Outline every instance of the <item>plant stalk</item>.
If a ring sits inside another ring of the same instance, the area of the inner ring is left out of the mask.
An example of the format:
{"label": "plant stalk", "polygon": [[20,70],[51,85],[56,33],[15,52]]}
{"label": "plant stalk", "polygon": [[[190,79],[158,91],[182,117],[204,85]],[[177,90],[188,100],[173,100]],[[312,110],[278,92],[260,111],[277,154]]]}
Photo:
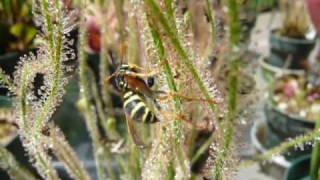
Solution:
{"label": "plant stalk", "polygon": [[[87,57],[84,50],[86,43],[86,35],[84,25],[85,20],[83,15],[80,22],[80,33],[79,62],[79,66],[80,88],[81,98],[78,105],[80,109],[84,114],[86,120],[86,124],[93,142],[94,153],[95,157],[95,161],[99,180],[105,180],[106,178],[105,171],[103,165],[104,155],[109,159],[109,155],[105,154],[104,148],[101,141],[101,136],[100,136],[97,124],[98,123],[96,115],[94,111],[94,106],[89,102],[90,94],[90,89],[87,76],[88,72],[88,68],[86,60]],[[109,160],[107,166],[109,175],[110,178],[114,180],[116,179],[112,169],[112,162]],[[81,2],[81,10],[84,11],[86,2]]]}
{"label": "plant stalk", "polygon": [[[43,121],[44,121],[45,117],[48,117],[48,115],[53,108],[57,97],[56,97],[58,93],[59,83],[61,79],[61,63],[62,41],[62,30],[61,23],[58,23],[57,28],[58,33],[56,31],[57,36],[55,37],[53,32],[52,21],[50,14],[48,10],[48,3],[46,0],[42,0],[41,2],[43,14],[45,15],[46,19],[46,28],[48,32],[49,46],[51,54],[51,62],[53,66],[54,78],[51,87],[49,91],[49,96],[47,100],[44,104],[43,109],[40,113],[40,115],[36,118],[35,123],[35,128],[38,129],[41,127]],[[56,5],[58,10],[59,10],[58,14],[59,18],[61,18],[61,14],[60,5],[59,1],[55,1]],[[53,45],[56,44],[56,46]],[[54,50],[53,52],[51,51]]]}
{"label": "plant stalk", "polygon": [[[315,141],[312,149],[311,164],[310,172],[310,176],[311,180],[318,180],[319,178],[320,160],[320,144],[319,140],[315,139],[314,141]],[[320,117],[316,123],[316,130],[320,130]]]}
{"label": "plant stalk", "polygon": [[244,167],[248,166],[252,164],[256,161],[264,161],[268,160],[273,156],[277,155],[284,152],[293,147],[299,145],[301,145],[314,140],[319,136],[320,136],[320,129],[317,129],[307,134],[300,136],[297,137],[281,144],[273,148],[262,154],[255,157],[255,161],[253,161],[249,160],[241,163],[240,166],[240,167]]}
{"label": "plant stalk", "polygon": [[27,169],[24,167],[18,162],[16,160],[12,154],[7,150],[3,147],[0,147],[0,168],[8,172],[9,175],[11,179],[20,180],[26,180],[24,179],[32,180],[36,180],[35,176]]}
{"label": "plant stalk", "polygon": [[[225,122],[225,126],[224,141],[222,145],[222,150],[218,154],[215,161],[213,174],[216,180],[222,180],[222,171],[224,167],[226,161],[231,147],[234,131],[234,122],[236,114],[237,104],[237,89],[238,83],[239,59],[231,59],[230,64],[230,71],[228,75],[228,107],[227,122]],[[230,47],[229,47],[231,51],[239,45],[240,36],[239,35],[240,31],[239,27],[238,12],[238,6],[236,0],[228,0],[228,9],[229,9],[228,13],[230,21],[229,26],[230,31],[229,34],[229,39]]]}
{"label": "plant stalk", "polygon": [[[157,3],[153,0],[144,0],[145,4],[150,8],[151,15],[157,17],[163,29],[170,40],[173,46],[180,57],[180,59],[182,62],[188,69],[192,75],[200,89],[203,94],[208,102],[211,102],[212,98],[210,96],[209,92],[206,87],[199,74],[193,65],[187,54],[175,33],[170,26],[168,21],[165,17],[163,13],[161,11]],[[213,103],[208,103],[209,106],[211,110],[215,113],[215,107]]]}

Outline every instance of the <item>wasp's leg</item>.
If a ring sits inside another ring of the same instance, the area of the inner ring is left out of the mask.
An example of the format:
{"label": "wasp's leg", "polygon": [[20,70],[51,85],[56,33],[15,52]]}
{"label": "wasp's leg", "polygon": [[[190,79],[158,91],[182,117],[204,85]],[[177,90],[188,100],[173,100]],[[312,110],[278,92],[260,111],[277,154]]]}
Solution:
{"label": "wasp's leg", "polygon": [[110,152],[114,154],[127,154],[129,153],[129,149],[128,148],[125,144],[125,140],[122,138],[118,140],[109,140],[105,139],[101,140],[101,142],[105,147],[106,148],[110,149]]}
{"label": "wasp's leg", "polygon": [[167,119],[172,120],[176,120],[181,121],[187,125],[191,128],[199,130],[204,131],[212,132],[214,129],[213,124],[206,120],[207,121],[195,121],[197,122],[192,121],[183,115],[179,114],[178,115],[174,115],[170,113],[162,113],[163,116]]}
{"label": "wasp's leg", "polygon": [[128,63],[128,65],[129,67],[137,72],[142,71],[142,72],[146,69],[135,64]]}
{"label": "wasp's leg", "polygon": [[[141,67],[135,64],[128,63],[130,64],[127,65],[131,67],[129,68],[131,68],[137,72],[144,72],[146,68]],[[160,67],[164,65],[164,62],[161,62],[161,63],[157,65]]]}
{"label": "wasp's leg", "polygon": [[132,77],[142,78],[146,78],[154,76],[160,73],[160,71],[156,70],[153,71],[140,73],[132,72],[126,74]]}
{"label": "wasp's leg", "polygon": [[116,73],[114,73],[104,78],[102,83],[104,83],[101,85],[106,86],[114,76],[116,76]]}
{"label": "wasp's leg", "polygon": [[189,125],[193,128],[198,130],[211,132],[212,131],[214,130],[213,123],[208,120],[196,121],[192,121],[187,118],[183,115],[179,114],[181,115],[177,115],[176,118],[178,120],[180,120]]}
{"label": "wasp's leg", "polygon": [[[191,97],[177,93],[172,92],[168,92],[163,95],[162,95],[158,96],[158,99],[162,101],[166,101],[174,97],[177,97],[182,99],[186,101],[194,101],[207,102],[212,104],[216,104],[216,101],[214,99],[198,98]],[[161,93],[163,94],[163,92]]]}

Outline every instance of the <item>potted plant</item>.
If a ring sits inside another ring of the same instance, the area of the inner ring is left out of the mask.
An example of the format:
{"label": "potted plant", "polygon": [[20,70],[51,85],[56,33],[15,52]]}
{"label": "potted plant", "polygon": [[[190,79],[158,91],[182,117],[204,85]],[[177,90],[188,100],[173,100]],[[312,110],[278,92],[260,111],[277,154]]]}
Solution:
{"label": "potted plant", "polygon": [[320,88],[318,85],[314,84],[308,80],[306,76],[287,75],[281,77],[275,81],[275,84],[273,90],[265,107],[265,111],[270,129],[277,134],[280,138],[284,139],[301,135],[313,129],[315,125],[320,106]]}
{"label": "potted plant", "polygon": [[303,0],[297,0],[291,1],[283,0],[279,2],[280,10],[283,16],[283,22],[281,27],[272,31],[270,37],[269,41],[270,45],[270,54],[269,63],[279,67],[284,67],[292,69],[307,69],[307,60],[310,52],[313,48],[315,44],[315,32],[311,30],[309,17]]}

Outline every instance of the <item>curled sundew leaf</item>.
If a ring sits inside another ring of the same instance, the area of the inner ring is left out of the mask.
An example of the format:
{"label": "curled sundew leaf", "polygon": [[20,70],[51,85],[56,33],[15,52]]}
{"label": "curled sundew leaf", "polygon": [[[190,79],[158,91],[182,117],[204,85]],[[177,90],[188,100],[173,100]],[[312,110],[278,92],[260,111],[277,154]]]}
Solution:
{"label": "curled sundew leaf", "polygon": [[[56,171],[52,164],[52,157],[48,152],[49,146],[44,134],[42,134],[42,130],[46,125],[50,119],[56,108],[62,101],[67,81],[66,67],[62,63],[70,58],[74,58],[74,53],[71,47],[73,41],[68,40],[67,34],[71,29],[66,21],[72,21],[67,18],[68,13],[63,10],[59,1],[33,0],[35,19],[42,28],[40,35],[44,43],[40,44],[36,54],[31,53],[22,57],[16,69],[14,76],[14,82],[16,98],[15,102],[20,136],[24,147],[28,153],[33,164],[44,179],[59,179]],[[35,94],[34,81],[37,76],[43,77],[42,85]]]}

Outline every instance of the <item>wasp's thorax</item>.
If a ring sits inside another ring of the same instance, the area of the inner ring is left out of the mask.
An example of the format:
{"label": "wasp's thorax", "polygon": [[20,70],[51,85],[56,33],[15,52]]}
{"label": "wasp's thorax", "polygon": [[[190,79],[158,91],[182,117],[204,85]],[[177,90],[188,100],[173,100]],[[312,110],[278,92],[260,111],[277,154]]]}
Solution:
{"label": "wasp's thorax", "polygon": [[153,76],[148,77],[145,81],[143,78],[141,78],[133,75],[139,71],[135,68],[127,64],[122,64],[118,69],[115,76],[115,81],[117,89],[122,92],[125,92],[129,90],[134,90],[134,88],[129,86],[132,84],[128,83],[128,78],[131,77],[131,79],[134,79],[134,82],[137,83],[142,84],[149,88],[153,86],[155,81]]}

